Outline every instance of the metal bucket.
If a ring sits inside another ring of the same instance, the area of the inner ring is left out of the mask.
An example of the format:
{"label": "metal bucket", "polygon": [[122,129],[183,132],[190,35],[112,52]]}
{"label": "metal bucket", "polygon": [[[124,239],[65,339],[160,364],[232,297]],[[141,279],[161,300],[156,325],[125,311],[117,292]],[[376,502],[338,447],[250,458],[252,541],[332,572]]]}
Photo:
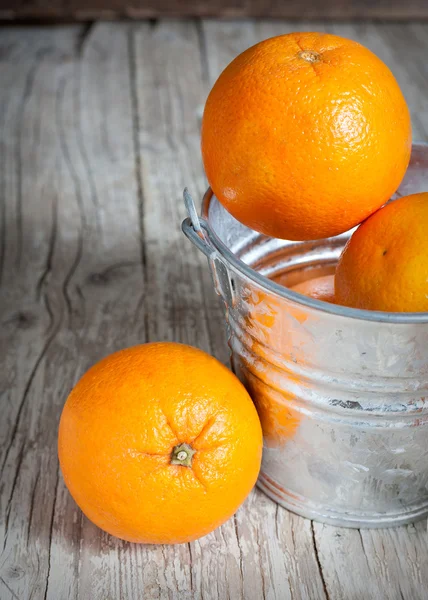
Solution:
{"label": "metal bucket", "polygon": [[[356,310],[308,298],[284,287],[313,276],[331,272],[350,233],[333,238],[308,242],[294,242],[269,238],[247,228],[234,219],[208,190],[204,198],[201,220],[188,194],[185,198],[190,217],[183,222],[183,231],[208,258],[216,291],[223,297],[234,370],[249,391],[257,407],[264,431],[264,449],[262,467],[258,485],[266,494],[285,507],[303,516],[323,522],[348,527],[384,527],[406,524],[428,515],[428,313],[390,313]],[[397,196],[428,190],[428,145],[415,143],[407,173]]]}

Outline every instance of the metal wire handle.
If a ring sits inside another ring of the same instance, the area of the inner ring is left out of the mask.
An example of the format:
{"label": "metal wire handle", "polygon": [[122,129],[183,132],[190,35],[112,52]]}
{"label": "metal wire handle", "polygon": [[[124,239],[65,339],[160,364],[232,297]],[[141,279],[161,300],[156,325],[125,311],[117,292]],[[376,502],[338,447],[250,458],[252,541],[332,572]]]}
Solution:
{"label": "metal wire handle", "polygon": [[183,221],[182,226],[183,233],[193,242],[209,259],[215,252],[215,249],[209,241],[208,237],[201,224],[201,220],[198,215],[193,199],[186,186],[183,193],[183,196],[186,209],[189,216]]}
{"label": "metal wire handle", "polygon": [[199,235],[204,236],[200,223],[200,221],[196,209],[195,204],[191,195],[186,187],[183,192],[183,196],[186,209],[195,231]]}
{"label": "metal wire handle", "polygon": [[231,307],[235,305],[236,300],[233,286],[227,266],[223,261],[214,247],[209,241],[209,237],[203,226],[205,223],[202,219],[202,224],[196,210],[194,202],[187,188],[185,188],[183,194],[185,206],[189,217],[184,220],[182,224],[182,231],[193,244],[207,256],[209,263],[214,285],[217,293],[223,298],[227,305]]}

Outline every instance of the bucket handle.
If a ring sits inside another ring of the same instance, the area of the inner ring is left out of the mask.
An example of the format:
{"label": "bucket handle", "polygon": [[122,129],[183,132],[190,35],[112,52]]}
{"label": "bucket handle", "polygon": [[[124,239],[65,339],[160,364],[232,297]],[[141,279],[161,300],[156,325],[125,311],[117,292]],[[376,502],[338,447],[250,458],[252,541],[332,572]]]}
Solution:
{"label": "bucket handle", "polygon": [[210,259],[215,250],[208,240],[208,239],[201,225],[201,221],[197,213],[194,201],[187,188],[185,188],[183,194],[184,201],[187,212],[189,216],[182,222],[182,228],[183,232],[190,241]]}
{"label": "bucket handle", "polygon": [[194,229],[198,235],[204,237],[200,222],[193,199],[189,192],[187,187],[183,190],[183,195],[185,206]]}
{"label": "bucket handle", "polygon": [[210,242],[207,234],[203,228],[207,226],[204,220],[199,219],[194,202],[187,188],[185,188],[183,193],[184,201],[188,215],[190,215],[182,222],[182,231],[193,244],[207,256],[216,292],[221,296],[228,306],[233,307],[236,303],[236,298],[234,286],[229,273],[229,270],[217,251]]}

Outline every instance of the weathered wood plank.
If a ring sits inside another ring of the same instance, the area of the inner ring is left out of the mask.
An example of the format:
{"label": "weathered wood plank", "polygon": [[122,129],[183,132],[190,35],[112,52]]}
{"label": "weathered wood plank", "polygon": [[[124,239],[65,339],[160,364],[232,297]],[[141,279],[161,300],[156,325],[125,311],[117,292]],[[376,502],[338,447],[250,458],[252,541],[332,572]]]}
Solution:
{"label": "weathered wood plank", "polygon": [[[101,49],[95,45],[85,67],[85,41],[82,28],[3,31],[1,67],[9,84],[1,89],[8,109],[1,136],[5,158],[2,182],[6,211],[4,224],[6,252],[3,259],[2,314],[5,324],[2,358],[7,362],[2,372],[10,374],[2,386],[9,398],[4,405],[1,424],[4,455],[1,496],[1,523],[5,539],[0,565],[4,587],[17,597],[75,597],[85,578],[78,576],[80,552],[83,557],[95,537],[86,535],[87,524],[64,489],[58,475],[56,451],[57,424],[65,396],[84,369],[110,350],[145,339],[144,324],[135,315],[144,288],[140,251],[141,246],[136,188],[130,97],[126,90],[127,69],[123,70],[119,31],[110,36],[107,26],[102,34],[105,42]],[[5,52],[13,52],[10,60],[4,61]],[[108,101],[115,96],[119,104]]]}
{"label": "weathered wood plank", "polygon": [[206,186],[200,156],[198,108],[205,99],[198,30],[194,23],[162,22],[157,25],[138,25],[130,29],[135,75],[135,110],[140,161],[141,199],[148,278],[145,305],[149,339],[177,339],[201,346],[204,350],[213,352],[222,362],[228,360],[224,331],[220,302],[212,291],[205,261],[200,254],[182,235],[180,225],[185,213],[181,191],[187,184],[196,198],[201,196]]}
{"label": "weathered wood plank", "polygon": [[[52,264],[51,256],[59,231],[57,206],[59,194],[68,195],[62,166],[57,159],[58,142],[55,118],[58,99],[54,91],[58,86],[57,64],[73,50],[79,29],[63,28],[45,36],[43,32],[3,31],[1,36],[2,124],[1,138],[2,241],[3,245],[1,298],[2,340],[1,356],[2,364],[2,383],[1,456],[2,460],[0,538],[2,542],[0,596],[18,598],[41,597],[45,590],[49,568],[52,516],[58,479],[55,450],[57,399],[52,397],[52,381],[46,387],[47,359],[58,333],[66,309],[62,285],[71,268],[73,257],[62,261],[62,276],[46,289]],[[62,387],[64,372],[70,367],[65,363],[56,382],[57,389]],[[68,68],[65,62],[61,76],[66,76]],[[49,150],[37,153],[39,147]]]}
{"label": "weathered wood plank", "polygon": [[[220,360],[227,361],[228,355],[219,301],[213,292],[205,260],[184,238],[180,230],[180,224],[185,215],[181,194],[183,187],[188,185],[196,197],[201,196],[205,186],[200,157],[198,108],[204,100],[204,76],[200,53],[200,42],[198,29],[194,23],[161,22],[156,26],[139,25],[131,29],[135,57],[136,109],[138,115],[145,239],[147,247],[148,291],[145,308],[151,316],[149,328],[150,339],[175,339],[196,345],[216,355]],[[163,550],[167,555],[163,564],[168,569],[172,564],[181,565],[181,577],[176,579],[170,574],[166,579],[167,589],[172,597],[195,598],[208,598],[216,591],[219,597],[241,597],[240,564],[240,551],[233,519],[219,530],[196,543]],[[152,553],[144,548],[140,548],[146,562]]]}
{"label": "weathered wood plank", "polygon": [[[143,342],[146,338],[145,323],[140,314],[140,303],[145,293],[145,270],[138,198],[138,183],[135,176],[136,160],[134,143],[131,74],[129,66],[128,27],[100,24],[80,38],[78,52],[74,59],[74,68],[68,80],[68,93],[64,93],[60,114],[64,125],[63,152],[69,159],[69,168],[82,187],[80,193],[80,224],[81,248],[70,288],[70,302],[73,320],[67,326],[74,336],[72,360],[78,361],[78,375],[102,355],[121,347]],[[64,513],[70,513],[72,501],[67,493],[60,493],[53,523],[52,558],[46,598],[56,599],[61,588],[65,597],[91,598],[120,597],[131,570],[123,542],[111,539],[77,513],[72,531],[65,529]],[[142,589],[139,580],[131,580],[135,597]],[[68,577],[64,576],[64,561],[69,565]]]}
{"label": "weathered wood plank", "polygon": [[3,0],[0,9],[0,18],[7,19],[75,19],[79,20],[132,18],[137,19],[160,17],[224,17],[228,18],[245,17],[319,18],[368,18],[393,19],[428,18],[428,9],[424,0],[408,0],[404,3],[400,0],[376,0],[333,0],[329,2],[323,2],[319,0],[212,0],[208,3],[201,0],[188,0],[184,2],[168,0],[101,0],[52,0],[48,3],[41,0]]}

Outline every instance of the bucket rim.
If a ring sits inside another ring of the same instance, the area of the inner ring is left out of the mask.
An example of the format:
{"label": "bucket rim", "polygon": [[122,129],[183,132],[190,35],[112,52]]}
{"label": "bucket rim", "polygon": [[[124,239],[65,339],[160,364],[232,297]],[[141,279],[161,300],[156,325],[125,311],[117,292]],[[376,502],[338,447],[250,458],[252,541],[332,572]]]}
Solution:
{"label": "bucket rim", "polygon": [[[202,218],[201,225],[206,232],[211,243],[218,252],[237,272],[242,274],[269,292],[278,296],[321,312],[364,321],[374,322],[404,324],[415,324],[428,323],[428,312],[397,312],[375,311],[348,307],[325,302],[303,295],[277,283],[253,269],[237,257],[220,239],[209,223],[209,207],[214,194],[209,186],[203,197],[201,214]],[[428,143],[418,142],[412,145],[413,149],[419,148],[428,150]]]}

